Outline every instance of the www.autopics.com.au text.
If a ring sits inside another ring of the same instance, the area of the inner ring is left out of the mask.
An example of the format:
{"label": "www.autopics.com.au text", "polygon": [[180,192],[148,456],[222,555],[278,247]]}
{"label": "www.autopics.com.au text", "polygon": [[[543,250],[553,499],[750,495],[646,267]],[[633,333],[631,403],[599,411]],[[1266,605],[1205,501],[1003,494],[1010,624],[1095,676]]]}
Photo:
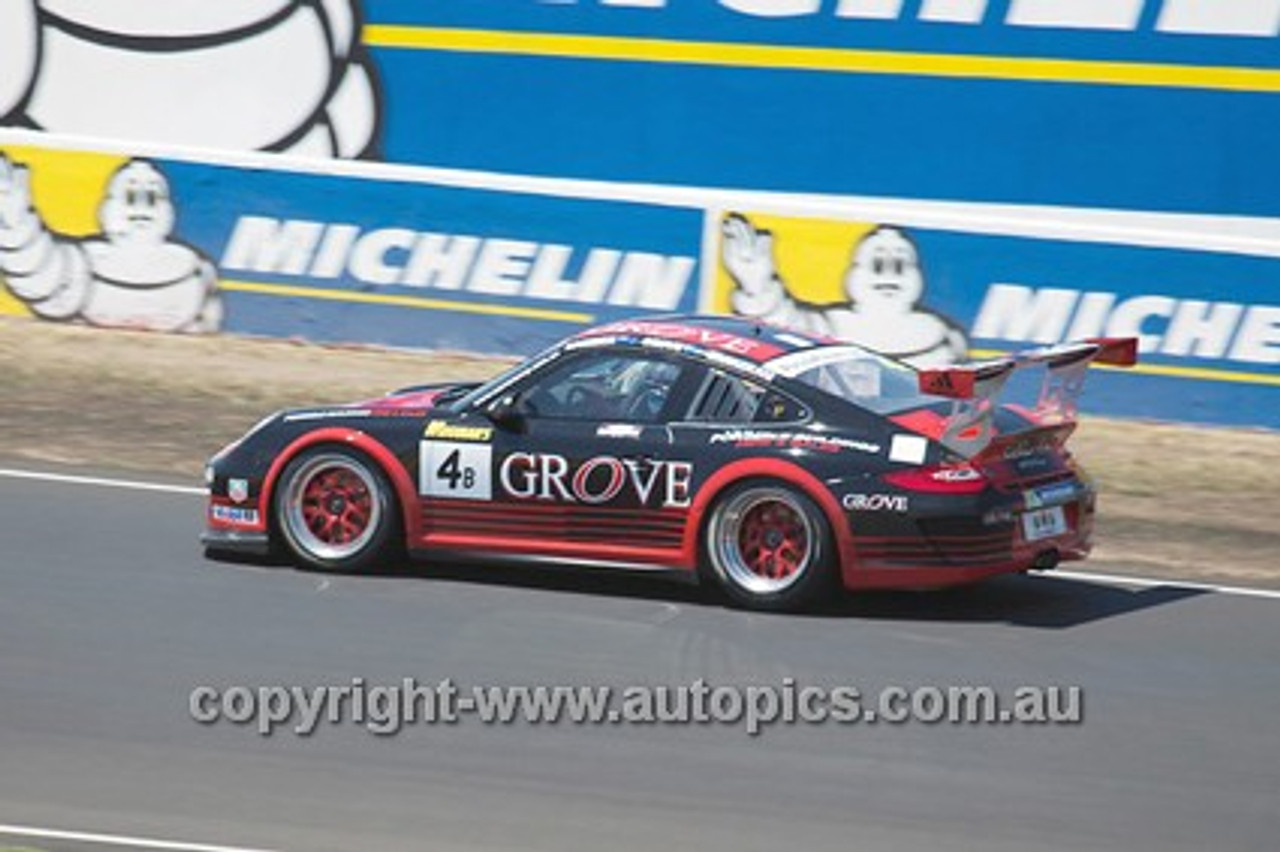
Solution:
{"label": "www.autopics.com.au text", "polygon": [[776,684],[714,685],[700,679],[681,685],[460,685],[448,678],[427,685],[409,677],[396,684],[370,684],[358,677],[346,684],[310,686],[196,686],[189,695],[190,718],[206,726],[222,722],[253,727],[264,737],[281,729],[305,737],[322,725],[360,725],[376,736],[394,735],[408,725],[453,725],[472,719],[484,724],[662,725],[707,724],[738,726],[754,737],[770,726],[830,724],[853,725],[1078,725],[1084,719],[1084,695],[1081,686],[1023,685],[1001,688],[989,685],[889,686],[871,691],[848,685],[827,686],[803,685],[788,677]]}

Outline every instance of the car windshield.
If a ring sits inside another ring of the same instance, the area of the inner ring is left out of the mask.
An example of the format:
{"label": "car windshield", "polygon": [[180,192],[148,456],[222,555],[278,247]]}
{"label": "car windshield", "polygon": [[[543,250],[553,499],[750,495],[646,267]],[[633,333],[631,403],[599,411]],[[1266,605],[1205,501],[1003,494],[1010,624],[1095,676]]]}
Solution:
{"label": "car windshield", "polygon": [[559,353],[559,346],[553,346],[530,358],[517,363],[470,391],[460,398],[449,403],[447,408],[456,412],[462,412],[486,400],[500,389],[547,363]]}
{"label": "car windshield", "polygon": [[855,346],[827,346],[793,353],[772,360],[768,365],[775,373],[804,383],[824,392],[880,414],[887,414],[935,403],[936,399],[920,394],[917,371],[905,364]]}

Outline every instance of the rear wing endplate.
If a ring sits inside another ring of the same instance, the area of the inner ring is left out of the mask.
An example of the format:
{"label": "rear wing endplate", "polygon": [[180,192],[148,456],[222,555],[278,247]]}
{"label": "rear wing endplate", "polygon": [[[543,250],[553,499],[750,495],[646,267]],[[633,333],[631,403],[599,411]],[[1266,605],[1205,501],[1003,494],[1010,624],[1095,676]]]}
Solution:
{"label": "rear wing endplate", "polygon": [[1139,340],[1135,337],[1093,339],[1027,350],[997,359],[969,364],[920,370],[919,387],[922,393],[950,398],[955,401],[940,441],[950,449],[971,456],[981,451],[994,438],[993,419],[997,400],[1006,383],[1017,370],[1038,366],[1047,368],[1035,407],[1030,413],[1038,426],[1056,426],[1074,422],[1088,367],[1094,363],[1125,367],[1137,364]]}

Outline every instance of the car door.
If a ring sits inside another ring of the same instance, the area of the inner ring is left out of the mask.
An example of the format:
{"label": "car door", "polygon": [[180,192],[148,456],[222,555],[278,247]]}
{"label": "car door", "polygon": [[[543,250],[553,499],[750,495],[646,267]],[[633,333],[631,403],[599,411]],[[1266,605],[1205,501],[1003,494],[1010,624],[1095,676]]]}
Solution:
{"label": "car door", "polygon": [[482,421],[472,416],[469,421],[491,425],[484,442],[424,440],[423,459],[424,524],[427,545],[543,557],[629,563],[660,564],[672,561],[681,546],[693,472],[691,460],[675,457],[666,418],[673,406],[684,405],[692,368],[677,357],[633,348],[573,352],[504,390]]}

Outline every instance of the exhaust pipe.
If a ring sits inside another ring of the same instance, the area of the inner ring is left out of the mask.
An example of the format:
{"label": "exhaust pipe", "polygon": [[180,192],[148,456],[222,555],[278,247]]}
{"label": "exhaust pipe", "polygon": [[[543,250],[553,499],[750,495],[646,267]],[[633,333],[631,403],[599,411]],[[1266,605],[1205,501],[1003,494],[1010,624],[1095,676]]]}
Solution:
{"label": "exhaust pipe", "polygon": [[1043,571],[1048,571],[1056,568],[1060,561],[1060,556],[1057,548],[1045,550],[1039,553],[1034,559],[1031,566],[1032,570]]}

